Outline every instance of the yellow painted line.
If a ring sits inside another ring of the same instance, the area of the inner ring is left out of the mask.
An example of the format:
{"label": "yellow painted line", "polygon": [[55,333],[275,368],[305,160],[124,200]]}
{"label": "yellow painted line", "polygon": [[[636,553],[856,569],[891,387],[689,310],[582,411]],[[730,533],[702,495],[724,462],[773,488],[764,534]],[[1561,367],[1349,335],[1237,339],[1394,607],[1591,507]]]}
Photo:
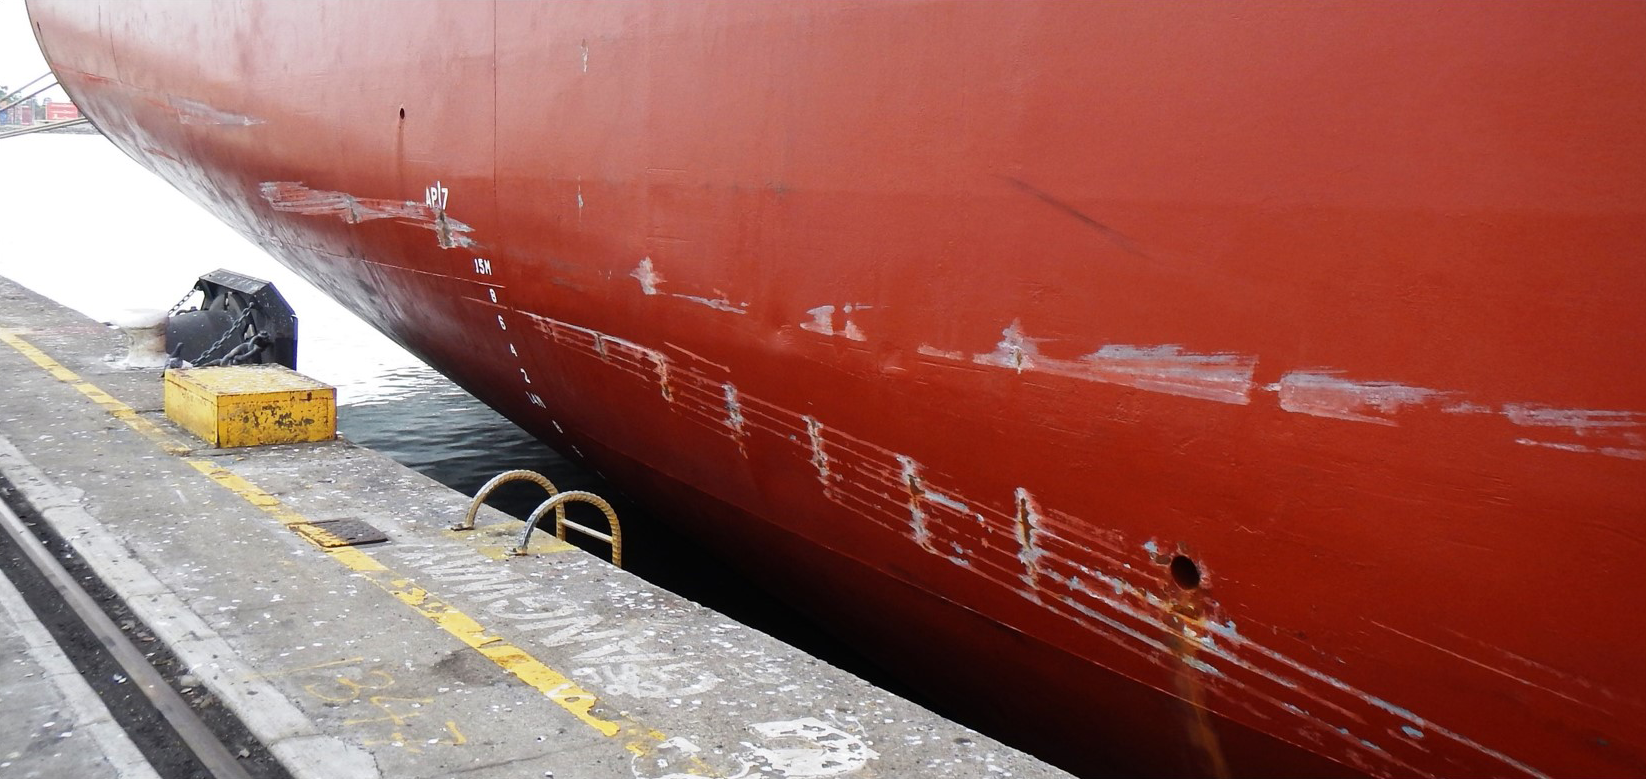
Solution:
{"label": "yellow painted line", "polygon": [[[486,631],[483,625],[451,605],[444,603],[407,579],[395,577],[382,563],[359,549],[343,546],[321,550],[346,568],[356,572],[531,687],[538,690],[561,707],[608,738],[625,734],[625,747],[634,754],[644,756],[667,738],[666,734],[623,717],[621,722],[598,717],[592,712],[598,697],[519,647]],[[135,410],[85,380],[9,330],[0,328],[0,339],[58,379],[74,387],[105,410],[170,453],[183,454],[193,451],[162,429],[137,414]],[[313,526],[305,516],[246,479],[202,458],[184,458],[185,463],[313,542],[319,534],[329,535],[326,530]],[[702,760],[694,757],[691,775],[716,776]],[[577,548],[561,542],[552,547],[554,551]]]}
{"label": "yellow painted line", "polygon": [[141,417],[135,410],[79,376],[10,330],[0,328],[0,341],[5,343],[61,381],[71,386],[96,403],[117,419],[151,440],[170,454],[184,454],[194,449],[153,423]]}
{"label": "yellow painted line", "polygon": [[598,717],[592,712],[598,698],[561,673],[543,663],[515,645],[487,632],[483,626],[459,610],[435,598],[406,579],[392,579],[386,582],[373,578],[375,582],[401,601],[530,686],[538,690],[564,709],[608,737],[616,736],[625,729],[620,723]]}
{"label": "yellow painted line", "polygon": [[[515,645],[487,632],[481,624],[456,608],[437,599],[407,579],[383,575],[367,575],[367,579],[527,684],[543,693],[558,705],[606,736],[615,736],[624,729],[619,723],[595,716],[592,712],[597,697]],[[189,463],[219,484],[302,534],[327,532],[309,524],[302,515],[256,485],[205,460],[189,459]],[[343,546],[323,551],[349,570],[369,574],[388,574],[388,569],[373,557],[356,548]]]}
{"label": "yellow painted line", "polygon": [[287,506],[250,482],[208,460],[186,457],[185,462],[256,507],[272,515],[284,525],[288,527],[299,524],[306,524],[310,521],[303,515]]}

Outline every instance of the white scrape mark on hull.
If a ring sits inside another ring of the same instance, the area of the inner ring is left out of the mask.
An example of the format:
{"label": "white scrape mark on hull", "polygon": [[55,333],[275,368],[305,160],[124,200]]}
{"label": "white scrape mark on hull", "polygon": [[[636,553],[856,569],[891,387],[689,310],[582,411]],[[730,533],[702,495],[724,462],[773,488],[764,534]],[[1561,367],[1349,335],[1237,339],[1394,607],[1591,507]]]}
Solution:
{"label": "white scrape mark on hull", "polygon": [[828,489],[831,477],[830,464],[828,455],[825,449],[825,441],[823,435],[824,426],[815,418],[808,415],[801,418],[805,422],[812,452],[812,463],[816,467],[819,481]]}
{"label": "white scrape mark on hull", "polygon": [[736,387],[729,382],[722,384],[726,413],[725,425],[739,435],[743,435],[745,421],[739,401]]}
{"label": "white scrape mark on hull", "polygon": [[168,100],[168,104],[176,113],[181,124],[188,125],[233,126],[250,126],[264,124],[265,120],[247,115],[221,110],[207,104],[190,99],[173,97]]}
{"label": "white scrape mark on hull", "polygon": [[855,312],[872,307],[863,305],[848,304],[838,308],[844,321],[837,329],[835,322],[837,307],[833,305],[823,305],[808,309],[807,314],[811,315],[811,321],[801,322],[800,327],[805,330],[827,336],[837,336],[860,342],[866,340],[866,335],[850,316]]}
{"label": "white scrape mark on hull", "polygon": [[[1475,773],[1500,775],[1506,768],[1531,777],[1545,777],[1538,769],[1397,706],[1379,696],[1236,631],[1234,622],[1218,615],[1219,605],[1207,598],[1203,615],[1186,621],[1174,605],[1177,597],[1158,589],[1161,543],[1135,544],[1116,532],[1048,505],[1024,487],[997,498],[966,490],[951,476],[901,454],[731,386],[726,368],[687,354],[669,371],[679,391],[670,408],[686,419],[733,438],[741,450],[746,442],[789,443],[788,454],[818,471],[824,498],[913,546],[960,567],[980,585],[1018,594],[1029,607],[1048,611],[1087,631],[1087,635],[1164,670],[1184,667],[1218,681],[1207,687],[1217,712],[1244,708],[1265,719],[1281,714],[1298,738],[1337,741],[1372,774],[1421,775],[1410,762],[1440,741],[1477,754]],[[641,347],[568,324],[539,319],[557,343],[586,354],[641,381],[652,377]],[[1400,733],[1403,725],[1426,733],[1421,745],[1407,738],[1373,744],[1376,733]],[[1178,650],[1184,640],[1196,643],[1195,657],[1185,659]],[[827,454],[819,457],[826,433]]]}
{"label": "white scrape mark on hull", "polygon": [[1009,369],[1020,374],[1035,367],[1038,350],[1036,339],[1029,338],[1023,333],[1020,321],[1014,320],[1002,333],[1003,337],[994,352],[975,355],[973,359],[976,363]]}
{"label": "white scrape mark on hull", "polygon": [[1620,447],[1593,447],[1581,444],[1542,441],[1526,438],[1518,438],[1515,442],[1520,445],[1535,446],[1576,453],[1592,453],[1639,461],[1646,461],[1646,450],[1629,449]]}
{"label": "white scrape mark on hull", "polygon": [[1228,354],[1202,354],[1186,353],[1177,345],[1150,346],[1108,345],[1081,359],[1090,364],[1094,380],[1175,395],[1238,405],[1249,403],[1257,360],[1255,356]]}
{"label": "white scrape mark on hull", "polygon": [[412,201],[372,198],[360,198],[347,193],[312,189],[300,182],[275,182],[261,182],[259,189],[263,199],[278,211],[308,215],[336,216],[351,225],[381,219],[390,219],[436,232],[440,248],[473,248],[479,245],[465,234],[473,231],[470,226],[447,215],[442,202],[440,206]]}
{"label": "white scrape mark on hull", "polygon": [[[1249,404],[1257,360],[1255,356],[1226,353],[1202,354],[1186,352],[1178,345],[1143,346],[1116,344],[1107,345],[1077,360],[1049,358],[1040,353],[1037,339],[1026,337],[1018,320],[1002,331],[1003,337],[994,352],[974,355],[973,362],[1023,373],[1030,371],[1154,392],[1236,405]],[[932,349],[921,353],[936,357],[942,354]]]}
{"label": "white scrape mark on hull", "polygon": [[955,361],[964,361],[967,357],[963,352],[956,350],[944,350],[938,349],[928,344],[923,344],[916,348],[917,353],[925,356]]}
{"label": "white scrape mark on hull", "polygon": [[652,261],[649,257],[645,257],[629,275],[639,281],[643,295],[658,295],[658,285],[663,282],[663,277],[656,271]]}
{"label": "white scrape mark on hull", "polygon": [[1398,424],[1391,417],[1405,406],[1424,404],[1447,393],[1436,390],[1390,382],[1357,382],[1344,379],[1336,372],[1316,371],[1289,372],[1272,389],[1278,391],[1280,407],[1289,412],[1330,418],[1392,426]]}
{"label": "white scrape mark on hull", "polygon": [[[746,304],[739,305],[731,303],[724,295],[714,298],[676,293],[664,293],[660,288],[665,279],[657,270],[652,259],[648,256],[642,259],[638,266],[628,274],[639,282],[643,294],[649,296],[664,295],[685,300],[720,311],[741,315],[747,314]],[[581,206],[581,194],[579,200]]]}
{"label": "white scrape mark on hull", "polygon": [[825,305],[811,308],[806,312],[812,316],[812,321],[800,324],[802,329],[828,336],[832,336],[834,332],[832,320],[835,307],[831,305]]}
{"label": "white scrape mark on hull", "polygon": [[[1501,413],[1514,424],[1525,427],[1564,427],[1582,436],[1624,431],[1639,430],[1646,425],[1646,414],[1626,411],[1558,408],[1532,404],[1517,403],[1504,405]],[[1646,443],[1646,440],[1638,440],[1634,443]]]}
{"label": "white scrape mark on hull", "polygon": [[674,293],[670,293],[672,297],[678,298],[706,306],[712,309],[729,313],[743,315],[747,313],[746,308],[732,303],[724,297],[716,298],[710,298]]}
{"label": "white scrape mark on hull", "polygon": [[[915,350],[924,357],[1007,369],[1019,374],[1034,372],[1236,405],[1249,405],[1255,389],[1277,394],[1279,407],[1286,412],[1384,426],[1397,426],[1396,415],[1414,406],[1433,406],[1446,415],[1500,415],[1519,427],[1564,428],[1582,441],[1542,441],[1521,437],[1512,438],[1516,443],[1564,451],[1646,461],[1646,412],[1566,408],[1530,403],[1485,404],[1468,400],[1462,392],[1427,388],[1390,381],[1357,381],[1344,378],[1340,369],[1316,368],[1286,372],[1278,382],[1261,387],[1253,383],[1258,356],[1223,352],[1204,354],[1186,353],[1180,345],[1143,346],[1110,344],[1076,361],[1045,356],[1038,345],[1048,340],[1025,336],[1020,320],[1013,320],[992,352],[971,355],[922,343]],[[815,327],[825,321],[814,308]]]}

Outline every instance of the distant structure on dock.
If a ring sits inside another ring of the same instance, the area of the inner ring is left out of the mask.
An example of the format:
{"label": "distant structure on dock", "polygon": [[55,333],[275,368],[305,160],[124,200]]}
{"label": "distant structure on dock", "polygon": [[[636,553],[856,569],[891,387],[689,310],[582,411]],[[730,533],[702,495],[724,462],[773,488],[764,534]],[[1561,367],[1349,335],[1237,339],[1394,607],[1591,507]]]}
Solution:
{"label": "distant structure on dock", "polygon": [[[42,124],[70,121],[80,119],[82,115],[79,109],[74,103],[67,101],[57,101],[50,98],[37,100],[32,99],[21,101],[0,110],[0,126],[25,127]],[[0,96],[9,93],[9,87],[0,86]]]}

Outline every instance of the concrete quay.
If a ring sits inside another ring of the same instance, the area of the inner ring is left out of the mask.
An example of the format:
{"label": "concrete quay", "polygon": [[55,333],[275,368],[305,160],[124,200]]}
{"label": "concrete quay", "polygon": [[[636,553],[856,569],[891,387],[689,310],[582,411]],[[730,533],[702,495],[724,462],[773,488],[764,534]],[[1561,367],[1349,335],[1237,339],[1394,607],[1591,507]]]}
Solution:
{"label": "concrete quay", "polygon": [[[1059,777],[1067,774],[935,714],[540,533],[528,557],[507,556],[522,525],[487,508],[471,533],[451,532],[470,499],[377,454],[342,441],[243,449],[211,449],[164,419],[160,371],[123,368],[124,336],[0,278],[0,473],[295,777],[618,777],[622,779],[880,777]],[[338,519],[363,520],[389,539],[374,545],[321,548],[312,525]]]}

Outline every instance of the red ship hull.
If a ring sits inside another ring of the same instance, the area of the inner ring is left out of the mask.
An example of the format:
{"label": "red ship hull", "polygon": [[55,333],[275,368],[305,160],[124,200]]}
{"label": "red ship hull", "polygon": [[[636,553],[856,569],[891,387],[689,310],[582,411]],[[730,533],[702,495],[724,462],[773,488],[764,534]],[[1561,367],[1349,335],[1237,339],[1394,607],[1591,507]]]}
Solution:
{"label": "red ship hull", "polygon": [[1646,4],[951,3],[371,4],[30,2],[44,51],[77,104],[120,147],[517,423],[655,500],[927,690],[998,714],[1008,735],[1067,767],[1155,773],[1469,776],[1646,775],[1646,679],[1637,669],[1646,479]]}

